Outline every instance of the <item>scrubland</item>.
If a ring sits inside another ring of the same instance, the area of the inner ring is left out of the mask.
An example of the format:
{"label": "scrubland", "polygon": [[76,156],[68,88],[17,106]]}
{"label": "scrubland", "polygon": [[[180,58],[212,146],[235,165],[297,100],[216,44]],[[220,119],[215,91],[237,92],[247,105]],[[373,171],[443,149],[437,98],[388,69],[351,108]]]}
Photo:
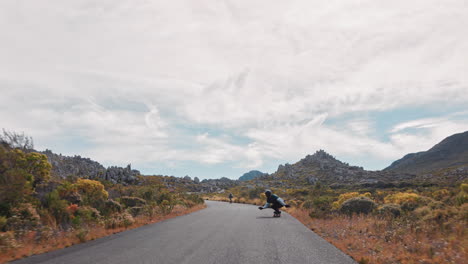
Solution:
{"label": "scrubland", "polygon": [[[468,184],[463,183],[452,186],[442,186],[380,189],[332,189],[318,184],[310,188],[294,189],[273,189],[274,193],[285,199],[292,207],[285,210],[319,235],[352,257],[360,263],[388,264],[392,263],[454,263],[458,264],[466,263],[468,243],[467,225],[468,221]],[[234,194],[233,202],[262,205],[265,201],[262,188],[249,188],[238,186],[227,191]],[[210,194],[205,196],[206,199],[228,201],[226,194]]]}
{"label": "scrubland", "polygon": [[198,195],[186,193],[177,189],[168,189],[161,183],[159,178],[150,176],[139,178],[138,184],[126,186],[105,181],[73,177],[65,179],[50,177],[51,165],[43,154],[23,150],[3,144],[0,147],[0,263],[69,246],[108,235],[198,210],[204,207],[204,201]]}

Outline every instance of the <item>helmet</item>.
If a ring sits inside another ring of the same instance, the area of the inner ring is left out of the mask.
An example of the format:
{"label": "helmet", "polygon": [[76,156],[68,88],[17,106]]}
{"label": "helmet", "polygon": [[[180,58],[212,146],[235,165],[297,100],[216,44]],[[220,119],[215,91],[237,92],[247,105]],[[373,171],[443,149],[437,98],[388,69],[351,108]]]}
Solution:
{"label": "helmet", "polygon": [[271,191],[271,190],[266,190],[265,193],[265,195],[269,196],[269,194],[270,196],[272,192]]}

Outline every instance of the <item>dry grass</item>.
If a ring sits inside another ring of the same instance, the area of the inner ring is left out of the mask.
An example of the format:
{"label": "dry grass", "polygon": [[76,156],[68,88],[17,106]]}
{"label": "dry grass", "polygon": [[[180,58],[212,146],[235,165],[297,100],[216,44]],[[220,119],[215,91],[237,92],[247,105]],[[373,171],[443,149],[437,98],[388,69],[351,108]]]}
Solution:
{"label": "dry grass", "polygon": [[182,206],[175,206],[172,212],[166,215],[157,215],[151,218],[144,216],[135,217],[135,222],[131,225],[127,227],[120,227],[112,229],[107,229],[102,226],[91,227],[83,233],[83,230],[77,230],[70,232],[51,232],[51,235],[46,239],[37,240],[37,231],[29,231],[22,239],[18,241],[15,247],[0,252],[0,263],[5,263],[13,260],[64,248],[87,241],[96,239],[124,231],[129,229],[133,229],[141,226],[158,222],[168,219],[187,214],[200,210],[206,207],[205,203],[200,205],[196,205],[191,208],[186,208]]}
{"label": "dry grass", "polygon": [[403,220],[385,219],[374,216],[355,216],[351,217],[336,215],[327,219],[311,219],[308,211],[296,208],[287,211],[293,216],[322,237],[361,263],[386,264],[400,263],[404,264],[454,263],[459,264],[466,263],[468,243],[466,228],[466,222],[461,221],[446,225],[435,226],[434,224],[416,224]]}

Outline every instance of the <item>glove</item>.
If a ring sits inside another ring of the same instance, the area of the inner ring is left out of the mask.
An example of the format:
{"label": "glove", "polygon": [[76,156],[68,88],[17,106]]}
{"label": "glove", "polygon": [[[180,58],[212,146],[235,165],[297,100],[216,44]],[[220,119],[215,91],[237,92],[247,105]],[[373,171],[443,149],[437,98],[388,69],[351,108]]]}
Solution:
{"label": "glove", "polygon": [[289,208],[292,207],[288,204],[284,206],[287,208]]}
{"label": "glove", "polygon": [[258,209],[263,210],[265,208],[261,207],[258,207]]}

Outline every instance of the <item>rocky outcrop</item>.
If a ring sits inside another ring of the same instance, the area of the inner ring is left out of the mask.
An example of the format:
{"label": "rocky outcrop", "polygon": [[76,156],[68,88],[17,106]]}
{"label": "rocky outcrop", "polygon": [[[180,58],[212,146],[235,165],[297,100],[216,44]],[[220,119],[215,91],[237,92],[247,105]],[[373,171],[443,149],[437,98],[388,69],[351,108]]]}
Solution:
{"label": "rocky outcrop", "polygon": [[[318,150],[314,155],[308,155],[303,159],[294,164],[279,165],[277,171],[273,174],[260,177],[259,179],[268,180],[274,186],[286,187],[301,185],[314,185],[318,183],[326,184],[337,188],[352,185],[360,185],[369,187],[396,182],[409,181],[413,179],[414,175],[402,173],[397,173],[377,171],[369,171],[365,170],[361,167],[355,166],[351,166],[348,164],[340,161],[331,155],[322,150]],[[289,186],[284,185],[289,183]]]}
{"label": "rocky outcrop", "polygon": [[109,181],[113,183],[121,183],[125,185],[134,183],[137,181],[137,177],[141,173],[137,170],[133,170],[130,165],[124,168],[113,166],[106,169],[104,166],[97,162],[90,159],[79,156],[75,156],[71,157],[53,153],[51,150],[47,150],[39,153],[45,154],[52,166],[52,176],[59,178],[76,177],[94,179],[101,179]]}
{"label": "rocky outcrop", "polygon": [[125,168],[113,166],[107,169],[103,178],[113,183],[117,183],[132,184],[136,182],[137,180],[137,176],[140,176],[140,171],[131,169],[131,165],[130,164],[125,167]]}
{"label": "rocky outcrop", "polygon": [[214,192],[223,193],[226,189],[237,186],[240,182],[236,180],[232,180],[228,178],[224,177],[217,179],[205,179],[201,181],[196,177],[192,180],[188,175],[182,178],[173,176],[156,176],[161,178],[162,183],[170,190],[173,190],[179,187],[185,188],[188,192],[208,193]]}

